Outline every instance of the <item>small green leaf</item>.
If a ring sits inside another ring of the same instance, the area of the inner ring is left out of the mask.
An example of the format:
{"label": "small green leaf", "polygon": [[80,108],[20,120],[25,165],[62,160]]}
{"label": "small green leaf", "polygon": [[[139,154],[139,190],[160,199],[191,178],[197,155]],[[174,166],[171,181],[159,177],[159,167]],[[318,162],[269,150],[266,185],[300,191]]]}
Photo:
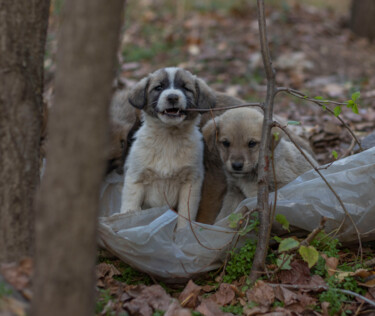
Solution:
{"label": "small green leaf", "polygon": [[356,102],[352,108],[352,112],[356,114],[359,114],[358,105]]}
{"label": "small green leaf", "polygon": [[273,238],[276,242],[280,243],[282,240],[283,239],[277,236],[274,236]]}
{"label": "small green leaf", "polygon": [[292,249],[298,247],[299,243],[298,241],[292,238],[287,238],[283,240],[282,241],[279,245],[278,251],[280,252],[284,252]]}
{"label": "small green leaf", "polygon": [[326,110],[327,109],[326,105],[323,104],[322,107],[323,110]]}
{"label": "small green leaf", "polygon": [[295,256],[291,254],[287,254],[283,253],[277,258],[276,263],[279,268],[281,268],[281,270],[290,270],[291,268],[290,264],[292,259]]}
{"label": "small green leaf", "polygon": [[301,122],[297,121],[288,121],[287,124],[290,125],[301,125]]}
{"label": "small green leaf", "polygon": [[276,132],[272,135],[274,136],[274,140],[277,141],[279,140],[279,132]]}
{"label": "small green leaf", "polygon": [[338,157],[338,153],[334,150],[332,150],[332,153],[331,153],[334,158],[337,159]]}
{"label": "small green leaf", "polygon": [[348,100],[347,103],[347,107],[349,108],[353,108],[353,107],[355,104],[356,103],[352,100]]}
{"label": "small green leaf", "polygon": [[238,222],[242,219],[242,215],[238,213],[234,213],[230,215],[228,219],[229,219],[229,227],[232,228],[236,228],[238,224]]}
{"label": "small green leaf", "polygon": [[341,106],[336,106],[334,109],[334,114],[337,118],[340,114],[341,112],[342,111]]}
{"label": "small green leaf", "polygon": [[314,99],[319,100],[323,100],[325,99],[321,96],[317,96],[315,97],[314,98]]}
{"label": "small green leaf", "polygon": [[305,247],[307,246],[302,246],[299,248],[299,252],[304,261],[308,263],[309,268],[310,268],[316,264],[319,258],[319,253],[316,249],[315,247],[311,246]]}
{"label": "small green leaf", "polygon": [[360,92],[358,91],[356,92],[354,92],[351,96],[351,97],[354,102],[360,98]]}
{"label": "small green leaf", "polygon": [[275,219],[276,219],[277,222],[281,224],[284,229],[289,231],[289,223],[285,216],[281,214],[277,214]]}

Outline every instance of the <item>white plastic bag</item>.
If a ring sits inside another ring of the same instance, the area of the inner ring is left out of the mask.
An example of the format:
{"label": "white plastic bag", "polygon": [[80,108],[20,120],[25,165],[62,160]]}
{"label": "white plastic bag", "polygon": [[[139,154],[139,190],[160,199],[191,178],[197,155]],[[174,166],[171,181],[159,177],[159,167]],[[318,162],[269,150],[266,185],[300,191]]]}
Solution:
{"label": "white plastic bag", "polygon": [[[185,280],[197,274],[220,267],[228,251],[232,246],[235,234],[228,227],[228,219],[224,218],[214,225],[192,223],[193,232],[190,226],[176,233],[173,232],[177,221],[177,214],[165,207],[146,210],[129,214],[116,214],[120,209],[123,176],[112,173],[107,178],[102,188],[100,204],[101,214],[99,221],[99,244],[104,247],[130,265],[142,271],[166,280]],[[321,171],[343,202],[361,234],[362,240],[375,240],[375,147],[363,152],[338,161]],[[337,199],[314,170],[310,170],[278,191],[276,212],[285,215],[291,225],[310,232],[318,226],[322,216],[327,217],[326,231],[332,231],[338,227],[344,218],[345,214]],[[347,219],[337,236],[342,242],[357,242],[358,237],[351,220]],[[256,197],[244,201],[237,207],[236,213],[245,205],[252,210],[256,205]],[[270,202],[275,198],[270,193]]]}

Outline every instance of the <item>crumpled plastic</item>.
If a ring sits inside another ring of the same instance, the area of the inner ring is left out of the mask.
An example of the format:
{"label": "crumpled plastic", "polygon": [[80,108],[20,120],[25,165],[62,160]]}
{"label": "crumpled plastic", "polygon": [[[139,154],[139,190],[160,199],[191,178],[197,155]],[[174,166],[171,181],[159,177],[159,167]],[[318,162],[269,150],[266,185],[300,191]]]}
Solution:
{"label": "crumpled plastic", "polygon": [[[99,244],[128,264],[142,271],[162,279],[175,282],[182,281],[204,272],[219,268],[222,264],[228,252],[236,243],[237,235],[228,225],[228,218],[223,219],[213,225],[209,225],[193,222],[182,230],[174,232],[178,215],[167,207],[155,208],[127,214],[117,214],[120,209],[123,177],[113,172],[105,180],[102,187],[100,199]],[[341,242],[350,243],[358,242],[358,231],[362,240],[375,240],[375,147],[360,153],[337,161],[327,168],[320,170],[344,204],[352,219],[351,221],[345,213],[339,202],[315,170],[310,170],[279,190],[277,194],[276,212],[285,215],[290,225],[309,232],[319,226],[322,216],[327,217],[326,232],[334,231]],[[234,212],[239,212],[244,205],[250,210],[256,207],[256,198],[251,198],[243,201]],[[273,202],[275,194],[271,193],[268,201]],[[256,238],[252,235],[245,238]]]}

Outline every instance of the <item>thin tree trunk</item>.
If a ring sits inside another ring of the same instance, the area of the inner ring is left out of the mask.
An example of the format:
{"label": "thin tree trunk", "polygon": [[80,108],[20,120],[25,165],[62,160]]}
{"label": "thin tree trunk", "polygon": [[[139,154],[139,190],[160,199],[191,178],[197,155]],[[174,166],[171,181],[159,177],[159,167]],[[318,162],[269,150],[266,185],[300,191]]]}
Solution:
{"label": "thin tree trunk", "polygon": [[57,66],[55,89],[55,103],[49,116],[47,154],[47,166],[38,197],[36,236],[36,261],[32,315],[77,315],[81,316],[94,314],[94,273],[96,250],[96,230],[99,190],[105,167],[108,117],[108,109],[111,93],[111,86],[115,73],[115,64],[124,0],[103,1],[99,0],[66,0],[63,10],[62,23],[58,41]]}
{"label": "thin tree trunk", "polygon": [[43,63],[49,8],[49,0],[1,0],[0,5],[0,262],[15,261],[26,255],[32,255],[34,235],[34,215],[33,202],[37,186],[39,182],[39,145],[41,128],[43,78]]}
{"label": "thin tree trunk", "polygon": [[351,15],[350,26],[353,32],[360,36],[366,37],[372,40],[375,38],[375,0],[352,0],[351,11]]}
{"label": "thin tree trunk", "polygon": [[264,117],[262,131],[262,137],[260,145],[258,164],[258,183],[257,208],[260,213],[259,217],[260,223],[257,246],[249,279],[254,281],[261,276],[264,270],[270,235],[270,216],[268,179],[268,174],[270,167],[270,155],[271,129],[273,122],[273,110],[274,98],[276,90],[275,76],[275,72],[273,68],[268,44],[265,13],[264,4],[264,0],[257,0],[257,6],[259,31],[262,57],[267,79],[267,93],[264,108]]}

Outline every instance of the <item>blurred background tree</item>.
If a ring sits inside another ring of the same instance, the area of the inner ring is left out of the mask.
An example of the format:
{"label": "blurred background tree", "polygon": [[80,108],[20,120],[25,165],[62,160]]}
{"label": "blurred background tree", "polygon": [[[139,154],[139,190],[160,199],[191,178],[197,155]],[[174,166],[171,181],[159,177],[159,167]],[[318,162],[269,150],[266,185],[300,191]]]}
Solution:
{"label": "blurred background tree", "polygon": [[372,41],[375,37],[375,0],[352,0],[351,9],[351,14],[350,27],[357,35],[369,38]]}

